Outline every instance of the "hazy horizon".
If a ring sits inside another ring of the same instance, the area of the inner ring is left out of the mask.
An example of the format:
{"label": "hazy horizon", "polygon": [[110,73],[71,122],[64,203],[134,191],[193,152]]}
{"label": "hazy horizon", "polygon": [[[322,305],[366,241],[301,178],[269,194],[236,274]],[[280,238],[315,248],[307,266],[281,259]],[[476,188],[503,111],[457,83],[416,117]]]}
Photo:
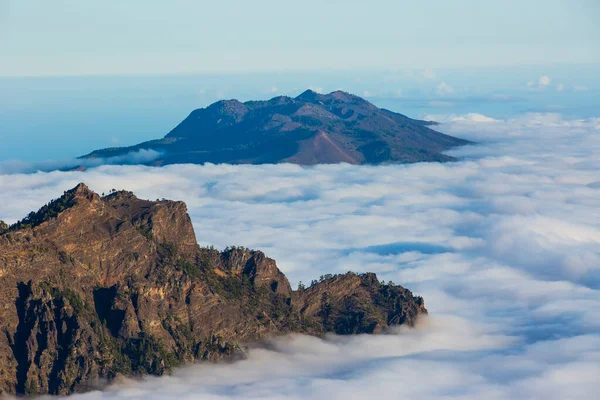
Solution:
{"label": "hazy horizon", "polygon": [[325,92],[342,89],[362,96],[376,105],[419,119],[429,115],[479,113],[498,118],[533,112],[544,113],[557,113],[580,118],[595,116],[596,98],[600,89],[599,81],[594,78],[600,74],[600,66],[578,66],[576,74],[571,66],[530,66],[528,67],[452,69],[392,69],[379,71],[276,73],[167,75],[159,76],[121,76],[0,78],[0,161],[19,160],[27,162],[70,159],[100,148],[130,145],[164,136],[192,111],[222,99],[235,98],[243,101],[265,99],[280,95],[296,96],[308,88]]}
{"label": "hazy horizon", "polygon": [[181,0],[165,3],[154,0],[137,0],[102,3],[61,0],[50,2],[35,0],[4,0],[0,5],[0,52],[4,57],[0,67],[0,76],[178,73],[190,73],[234,71],[240,72],[385,68],[430,68],[499,66],[564,63],[575,64],[600,64],[598,45],[600,33],[597,23],[600,7],[594,0],[562,1],[510,0],[499,2],[427,0],[419,3],[401,0],[374,0],[367,3],[360,0],[307,0],[299,4],[269,0],[204,2]]}
{"label": "hazy horizon", "polygon": [[[594,399],[600,391],[600,22],[600,0],[437,0],[169,1],[0,0],[0,289],[0,394],[69,394],[84,384],[69,400],[187,400],[335,400],[412,398],[417,400]],[[222,99],[265,100],[281,95],[295,97],[309,88],[321,94],[341,90],[360,96],[378,107],[439,125],[422,124],[375,108],[350,96],[305,96],[300,100],[244,105],[229,103],[196,113],[169,138],[143,148],[102,150],[84,161],[75,158],[103,148],[128,146],[163,137],[194,111]],[[284,275],[297,290],[323,275],[349,272],[378,274],[372,290],[359,281],[341,287],[325,278],[309,291],[290,294]],[[234,254],[203,253],[197,245],[219,249],[235,246],[259,250],[278,263],[265,262],[268,278]],[[82,188],[73,199],[67,191],[82,182],[99,195],[125,189],[141,199],[182,201],[186,203],[142,202],[122,193],[100,199]],[[246,344],[250,343],[244,358],[233,362],[205,362]],[[332,309],[343,318],[344,330],[331,330],[330,292],[339,297]],[[385,334],[337,335],[330,332],[360,332],[366,321],[375,333],[383,326]],[[295,323],[278,326],[282,312]],[[293,332],[322,332],[329,334],[317,338]],[[416,302],[398,284],[425,300]],[[406,326],[413,313],[419,316],[414,327]],[[237,263],[230,270],[217,260]]]}

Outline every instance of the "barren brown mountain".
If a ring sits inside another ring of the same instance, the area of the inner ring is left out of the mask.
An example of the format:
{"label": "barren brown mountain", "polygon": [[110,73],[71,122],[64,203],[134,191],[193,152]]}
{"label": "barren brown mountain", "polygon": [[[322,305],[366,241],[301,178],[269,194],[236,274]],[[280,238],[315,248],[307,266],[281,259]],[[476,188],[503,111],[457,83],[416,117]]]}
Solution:
{"label": "barren brown mountain", "polygon": [[110,379],[118,375],[164,374],[177,365],[198,360],[216,360],[243,354],[243,344],[291,332],[321,335],[329,331],[340,334],[377,333],[391,325],[413,324],[419,315],[427,312],[422,299],[403,287],[381,284],[374,274],[327,275],[310,287],[294,291],[274,261],[261,252],[235,247],[222,251],[198,246],[185,204],[181,202],[140,200],[129,192],[121,191],[102,197],[81,184],[36,212],[0,232],[0,392],[15,394],[66,394],[85,389],[98,377]]}

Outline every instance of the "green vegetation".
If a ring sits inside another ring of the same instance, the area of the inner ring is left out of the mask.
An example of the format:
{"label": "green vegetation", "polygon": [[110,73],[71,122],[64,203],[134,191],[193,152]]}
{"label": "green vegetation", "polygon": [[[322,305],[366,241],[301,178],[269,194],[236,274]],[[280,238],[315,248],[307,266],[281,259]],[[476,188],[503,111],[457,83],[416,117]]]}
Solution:
{"label": "green vegetation", "polygon": [[143,374],[148,374],[161,375],[169,371],[178,364],[177,360],[174,354],[166,349],[162,343],[151,335],[142,333],[139,339],[130,339],[125,346],[125,353],[131,361],[131,366],[132,370]]}
{"label": "green vegetation", "polygon": [[228,253],[233,251],[252,252],[253,252],[253,250],[249,248],[242,246],[234,245],[232,246],[228,246],[224,249],[223,253]]}
{"label": "green vegetation", "polygon": [[330,274],[320,275],[319,281],[322,282],[325,280],[329,280],[334,278],[338,276],[336,275]]}
{"label": "green vegetation", "polygon": [[73,190],[65,192],[63,196],[45,205],[36,212],[31,212],[28,216],[9,227],[8,230],[13,231],[21,229],[33,228],[50,219],[55,218],[63,211],[74,205],[74,199],[75,195]]}
{"label": "green vegetation", "polygon": [[51,295],[54,300],[61,300],[66,301],[72,307],[75,312],[79,314],[86,310],[86,311],[93,312],[91,305],[87,302],[74,290],[69,288],[62,290],[56,287],[52,286],[48,282],[43,282],[38,285],[39,289]]}
{"label": "green vegetation", "polygon": [[63,292],[63,296],[68,302],[74,310],[78,314],[84,311],[85,308],[91,311],[91,307],[81,298],[79,294],[71,289],[65,289]]}
{"label": "green vegetation", "polygon": [[153,240],[153,235],[151,229],[151,227],[145,226],[143,227],[138,227],[137,229],[140,234],[150,241]]}
{"label": "green vegetation", "polygon": [[0,235],[7,231],[9,228],[8,224],[7,224],[2,220],[0,220]]}
{"label": "green vegetation", "polygon": [[204,274],[202,268],[198,265],[192,263],[185,260],[178,260],[175,266],[177,269],[183,272],[187,275],[193,278],[201,278]]}
{"label": "green vegetation", "polygon": [[117,374],[129,375],[132,373],[131,360],[126,356],[122,350],[122,346],[119,342],[117,338],[113,337],[105,326],[94,321],[89,324],[99,337],[99,353],[101,358],[98,361],[100,366],[113,376]]}

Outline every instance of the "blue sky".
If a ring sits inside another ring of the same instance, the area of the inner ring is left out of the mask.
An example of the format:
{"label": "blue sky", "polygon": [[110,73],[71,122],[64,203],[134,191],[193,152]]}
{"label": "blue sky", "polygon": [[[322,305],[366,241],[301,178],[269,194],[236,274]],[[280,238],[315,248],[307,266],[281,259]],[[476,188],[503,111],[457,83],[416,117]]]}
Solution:
{"label": "blue sky", "polygon": [[479,113],[499,118],[530,112],[557,112],[577,118],[595,116],[600,82],[600,2],[593,0],[500,1],[444,0],[403,1],[395,0],[306,0],[299,2],[264,0],[245,1],[137,0],[100,2],[75,0],[0,0],[0,161],[16,160],[34,161],[75,157],[98,148],[133,144],[164,135],[193,110],[224,98],[262,99],[280,95],[295,96],[307,88],[324,91],[341,89],[363,96],[375,104],[419,119],[427,115]]}
{"label": "blue sky", "polygon": [[[0,219],[12,223],[82,181],[101,194],[113,188],[133,190],[140,198],[185,200],[200,244],[222,247],[237,244],[266,251],[295,284],[330,272],[375,271],[380,279],[398,282],[424,297],[431,318],[423,326],[400,335],[364,336],[347,340],[286,338],[267,349],[252,350],[247,360],[233,364],[195,366],[165,378],[150,379],[94,394],[98,400],[140,397],[217,399],[259,397],[306,399],[390,398],[533,399],[589,398],[600,391],[600,157],[600,121],[597,108],[600,95],[600,0],[411,0],[306,0],[120,1],[0,0]],[[262,99],[280,95],[295,96],[307,88],[327,92],[340,88],[363,96],[375,104],[413,117],[437,120],[443,132],[479,143],[452,151],[462,162],[378,166],[324,165],[308,168],[290,165],[238,166],[106,166],[80,171],[21,174],[53,159],[59,163],[101,147],[127,145],[163,136],[194,109],[224,98]]]}
{"label": "blue sky", "polygon": [[553,66],[404,69],[371,71],[303,72],[129,76],[33,77],[0,77],[0,164],[6,160],[36,161],[69,159],[99,148],[130,145],[164,136],[193,110],[226,98],[236,98],[242,100],[265,99],[280,95],[296,96],[307,88],[325,92],[341,89],[360,95],[377,105],[416,118],[432,115],[479,113],[495,118],[503,118],[531,112],[544,113],[560,113],[577,119],[597,116],[600,68],[594,65],[560,65]]}
{"label": "blue sky", "polygon": [[299,2],[265,0],[243,1],[225,0],[217,1],[179,0],[168,1],[136,0],[103,2],[72,0],[0,0],[0,76],[189,73],[384,68],[423,68],[547,64],[561,63],[576,64],[600,63],[600,29],[596,23],[600,17],[600,3],[594,0],[520,0],[516,1],[444,0],[405,1],[393,0],[306,0]]}

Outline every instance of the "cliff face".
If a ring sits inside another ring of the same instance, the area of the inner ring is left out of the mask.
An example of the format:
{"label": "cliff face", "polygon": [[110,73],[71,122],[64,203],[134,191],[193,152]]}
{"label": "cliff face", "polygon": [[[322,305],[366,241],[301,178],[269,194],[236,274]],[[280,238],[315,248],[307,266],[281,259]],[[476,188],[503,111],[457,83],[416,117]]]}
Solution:
{"label": "cliff face", "polygon": [[140,200],[128,192],[116,192],[102,198],[81,184],[60,198],[0,233],[0,391],[15,394],[65,394],[85,389],[97,378],[111,378],[119,374],[163,374],[178,364],[200,360],[215,360],[242,354],[242,344],[294,331],[318,336],[330,331],[342,334],[379,332],[389,325],[413,324],[419,314],[426,313],[422,300],[400,286],[380,284],[374,274],[348,274],[326,278],[304,290],[292,291],[288,280],[278,269],[275,262],[261,252],[240,248],[229,248],[222,252],[209,248],[199,248],[185,204],[181,202]]}

